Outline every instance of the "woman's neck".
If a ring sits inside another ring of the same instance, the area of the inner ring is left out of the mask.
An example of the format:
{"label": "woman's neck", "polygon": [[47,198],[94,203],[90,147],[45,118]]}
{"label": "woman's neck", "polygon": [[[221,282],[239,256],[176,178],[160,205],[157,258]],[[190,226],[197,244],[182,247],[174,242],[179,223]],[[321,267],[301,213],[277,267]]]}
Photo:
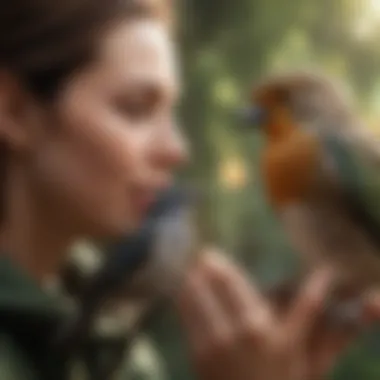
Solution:
{"label": "woman's neck", "polygon": [[2,224],[0,235],[0,249],[35,279],[40,283],[44,282],[48,278],[57,274],[62,264],[69,247],[72,242],[73,235],[66,231],[56,217],[47,208],[42,199],[38,197],[23,176],[13,176],[13,178],[8,178],[8,183],[6,195],[6,214]]}

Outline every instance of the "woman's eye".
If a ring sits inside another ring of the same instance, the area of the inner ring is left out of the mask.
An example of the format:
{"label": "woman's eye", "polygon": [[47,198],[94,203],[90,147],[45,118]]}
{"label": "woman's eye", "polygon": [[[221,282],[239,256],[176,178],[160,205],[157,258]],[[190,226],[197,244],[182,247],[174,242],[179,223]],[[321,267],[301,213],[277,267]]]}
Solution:
{"label": "woman's eye", "polygon": [[135,101],[131,100],[129,101],[119,102],[116,107],[119,113],[124,116],[134,121],[140,121],[149,118],[153,113],[154,109],[153,105],[143,101]]}
{"label": "woman's eye", "polygon": [[138,122],[146,120],[153,118],[155,114],[158,110],[160,102],[160,97],[158,91],[154,89],[149,88],[142,91],[135,91],[131,93],[117,99],[116,104],[117,111],[124,117],[128,118],[132,121]]}

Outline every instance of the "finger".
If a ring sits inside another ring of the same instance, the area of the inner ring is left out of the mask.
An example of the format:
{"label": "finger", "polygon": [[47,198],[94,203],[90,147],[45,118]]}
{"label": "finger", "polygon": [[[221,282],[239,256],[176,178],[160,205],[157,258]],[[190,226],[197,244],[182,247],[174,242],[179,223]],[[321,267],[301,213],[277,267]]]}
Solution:
{"label": "finger", "polygon": [[188,340],[192,348],[197,351],[203,350],[204,346],[209,344],[210,341],[222,340],[222,336],[229,334],[229,326],[222,309],[206,278],[200,269],[199,269],[190,274],[178,299],[177,305],[180,318],[185,329]]}
{"label": "finger", "polygon": [[311,360],[312,376],[309,378],[323,378],[334,366],[339,358],[359,334],[352,332],[346,334],[338,333],[334,334],[332,333],[327,335],[320,339],[317,343],[313,348],[310,355]]}
{"label": "finger", "polygon": [[212,286],[220,301],[222,306],[232,322],[236,326],[245,326],[252,330],[251,332],[258,331],[262,331],[271,326],[271,313],[269,304],[254,285],[243,272],[240,268],[224,257],[221,254],[215,253],[208,255],[206,265]]}
{"label": "finger", "polygon": [[300,342],[303,338],[309,334],[311,329],[318,320],[321,314],[324,310],[324,301],[330,289],[334,278],[334,274],[330,268],[321,268],[312,274],[300,291],[294,303],[293,307],[288,314],[285,321],[286,329],[291,336],[293,341]]}
{"label": "finger", "polygon": [[322,352],[327,352],[330,354],[335,353],[337,354],[358,336],[362,330],[357,329],[345,330],[339,330],[331,328],[325,327],[327,328],[320,329],[310,342],[308,350],[315,356],[320,356]]}

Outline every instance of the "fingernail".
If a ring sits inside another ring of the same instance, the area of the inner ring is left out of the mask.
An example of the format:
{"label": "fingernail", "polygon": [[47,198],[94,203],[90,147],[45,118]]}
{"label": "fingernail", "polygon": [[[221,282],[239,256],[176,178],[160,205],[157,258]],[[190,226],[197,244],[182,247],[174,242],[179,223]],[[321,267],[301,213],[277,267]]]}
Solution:
{"label": "fingernail", "polygon": [[204,257],[208,259],[209,260],[219,259],[224,256],[224,255],[223,251],[219,248],[214,246],[209,246],[204,249],[205,255]]}
{"label": "fingernail", "polygon": [[229,265],[229,263],[225,253],[221,250],[217,248],[209,248],[205,254],[204,259],[205,264],[209,267],[218,268],[224,268]]}

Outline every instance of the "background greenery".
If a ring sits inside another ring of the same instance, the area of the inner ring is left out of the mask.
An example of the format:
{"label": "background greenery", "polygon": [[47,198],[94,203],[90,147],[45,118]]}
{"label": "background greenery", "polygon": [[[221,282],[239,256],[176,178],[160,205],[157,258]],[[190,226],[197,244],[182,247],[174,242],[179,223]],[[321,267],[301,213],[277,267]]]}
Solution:
{"label": "background greenery", "polygon": [[[180,113],[186,131],[191,140],[194,160],[185,175],[206,190],[207,197],[201,220],[205,238],[217,242],[227,250],[237,256],[262,283],[276,281],[293,273],[296,267],[295,259],[265,201],[256,168],[260,145],[260,136],[240,132],[233,111],[243,104],[251,84],[259,77],[274,70],[302,68],[315,68],[344,81],[355,96],[358,107],[370,127],[377,132],[380,103],[380,0],[189,0],[180,2],[180,47],[182,52],[185,86],[185,96]],[[168,314],[156,323],[148,337],[136,349],[136,378],[167,379],[194,379],[186,359],[186,352],[174,317]],[[334,380],[367,379],[380,379],[380,335],[372,331],[359,341],[344,357],[333,375]]]}

